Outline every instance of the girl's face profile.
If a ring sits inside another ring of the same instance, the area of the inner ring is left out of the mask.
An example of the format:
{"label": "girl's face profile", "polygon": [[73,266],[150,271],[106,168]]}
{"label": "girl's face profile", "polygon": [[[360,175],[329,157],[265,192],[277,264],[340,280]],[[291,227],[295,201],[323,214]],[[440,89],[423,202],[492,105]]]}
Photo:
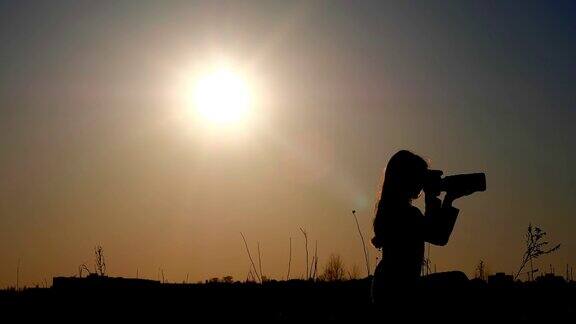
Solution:
{"label": "girl's face profile", "polygon": [[425,177],[426,169],[422,169],[420,170],[415,170],[415,171],[409,182],[411,184],[409,188],[410,192],[410,198],[415,199],[419,198],[420,195],[423,189],[424,177]]}

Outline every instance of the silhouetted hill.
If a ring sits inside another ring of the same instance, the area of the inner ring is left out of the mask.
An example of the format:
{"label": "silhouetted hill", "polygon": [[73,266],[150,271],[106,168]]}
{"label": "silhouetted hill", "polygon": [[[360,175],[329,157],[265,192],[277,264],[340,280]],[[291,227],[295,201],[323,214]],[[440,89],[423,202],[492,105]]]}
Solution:
{"label": "silhouetted hill", "polygon": [[[55,277],[51,288],[41,288],[27,289],[19,292],[6,290],[0,292],[0,305],[5,316],[15,315],[22,320],[30,318],[78,321],[82,319],[125,320],[132,322],[152,319],[174,321],[181,317],[191,322],[204,317],[213,320],[302,322],[306,321],[328,322],[377,320],[385,310],[373,307],[370,302],[370,278],[337,282],[318,282],[298,280],[282,281],[267,281],[262,284],[234,282],[209,282],[201,284],[188,284],[162,283],[150,280],[91,276],[87,278],[75,278]],[[406,317],[429,321],[486,323],[493,322],[530,322],[551,323],[575,318],[576,284],[551,275],[529,283],[516,282],[507,277],[495,276],[488,283],[480,280],[470,280],[456,286],[448,286],[438,282],[406,293],[398,298],[410,300],[409,307],[397,306],[396,312]]]}

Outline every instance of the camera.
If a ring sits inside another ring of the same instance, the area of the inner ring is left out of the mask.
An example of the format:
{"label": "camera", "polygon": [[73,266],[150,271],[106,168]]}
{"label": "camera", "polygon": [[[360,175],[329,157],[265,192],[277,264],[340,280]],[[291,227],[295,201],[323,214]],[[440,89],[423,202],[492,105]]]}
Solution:
{"label": "camera", "polygon": [[439,170],[428,170],[424,182],[424,191],[434,193],[447,192],[460,193],[464,195],[468,195],[477,192],[486,191],[486,177],[484,173],[479,173],[461,174],[442,177],[443,172]]}

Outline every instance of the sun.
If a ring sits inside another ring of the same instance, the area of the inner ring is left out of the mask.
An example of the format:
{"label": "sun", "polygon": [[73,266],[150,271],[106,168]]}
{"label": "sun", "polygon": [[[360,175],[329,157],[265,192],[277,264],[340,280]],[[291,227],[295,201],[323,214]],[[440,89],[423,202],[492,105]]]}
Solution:
{"label": "sun", "polygon": [[193,92],[193,102],[195,109],[202,119],[216,125],[230,125],[242,123],[247,117],[250,111],[251,105],[251,93],[246,80],[241,75],[236,72],[226,68],[220,68],[212,71],[199,78],[194,87]]}

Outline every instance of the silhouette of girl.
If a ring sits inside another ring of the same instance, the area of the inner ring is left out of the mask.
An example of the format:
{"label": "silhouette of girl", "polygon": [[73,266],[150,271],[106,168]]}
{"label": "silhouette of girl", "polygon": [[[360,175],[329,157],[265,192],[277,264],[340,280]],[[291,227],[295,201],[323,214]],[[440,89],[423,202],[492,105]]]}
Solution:
{"label": "silhouette of girl", "polygon": [[[441,192],[432,192],[425,187],[426,178],[433,176],[428,170],[428,164],[423,158],[409,151],[403,150],[393,155],[386,168],[380,199],[377,205],[377,210],[373,225],[375,234],[372,240],[373,245],[382,250],[382,258],[376,268],[372,286],[372,298],[375,303],[380,304],[390,299],[398,299],[398,293],[406,292],[411,288],[416,287],[420,280],[421,267],[423,263],[425,242],[442,246],[447,243],[454,226],[459,210],[451,206],[454,200],[465,194],[447,192],[443,201],[438,198]],[[413,199],[417,199],[424,188],[425,194],[425,211],[424,216],[419,209],[411,204]],[[434,176],[440,177],[439,173]]]}

